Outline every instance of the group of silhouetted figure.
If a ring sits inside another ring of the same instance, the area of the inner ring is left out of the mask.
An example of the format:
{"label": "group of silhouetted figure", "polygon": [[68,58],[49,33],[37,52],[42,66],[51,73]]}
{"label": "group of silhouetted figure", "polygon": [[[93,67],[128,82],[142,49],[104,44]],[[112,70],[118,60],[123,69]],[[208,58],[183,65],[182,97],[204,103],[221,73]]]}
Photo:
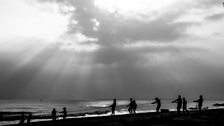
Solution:
{"label": "group of silhouetted figure", "polygon": [[[52,119],[54,122],[57,118],[57,112],[55,108],[54,107],[51,113]],[[67,115],[67,112],[66,107],[63,107],[63,111],[62,112],[58,112],[63,114],[63,119],[66,119]]]}
{"label": "group of silhouetted figure", "polygon": [[[187,112],[188,112],[187,107],[187,101],[184,96],[182,99],[181,95],[178,95],[178,98],[170,103],[176,103],[177,105],[177,113],[179,114],[181,110],[181,107],[184,113]],[[137,105],[136,101],[131,98],[130,97],[130,102],[127,106],[128,108],[128,112],[131,114],[136,114]],[[156,97],[154,102],[150,103],[153,104],[157,104],[156,111],[157,113],[160,112],[161,105],[161,101],[160,99]],[[198,104],[198,110],[201,111],[203,103],[203,97],[204,96],[200,95],[198,100],[194,100],[193,102],[197,102]],[[115,115],[116,101],[116,99],[114,99],[112,105],[108,106],[111,107],[111,112],[112,114],[110,115]]]}
{"label": "group of silhouetted figure", "polygon": [[[26,114],[22,113],[21,118],[19,124],[21,124],[21,125],[25,123],[25,115]],[[32,116],[32,113],[29,113],[27,117],[27,124],[29,124],[31,120]]]}
{"label": "group of silhouetted figure", "polygon": [[[179,114],[181,110],[182,107],[183,113],[188,112],[187,107],[187,100],[183,97],[182,99],[181,95],[178,95],[178,98],[170,103],[176,103],[177,105],[177,113]],[[128,108],[128,112],[131,114],[136,114],[137,105],[136,101],[131,98],[130,97],[130,102],[127,106]],[[150,103],[153,104],[157,104],[156,111],[157,113],[160,112],[161,105],[161,101],[160,99],[156,97],[154,102]],[[200,95],[198,100],[193,101],[193,102],[197,102],[198,104],[198,110],[201,111],[203,103],[203,97],[204,96]],[[114,116],[115,115],[115,111],[117,103],[116,104],[116,99],[114,99],[112,104],[109,107],[111,108],[111,112],[112,114],[110,115]],[[55,108],[54,107],[51,113],[52,120],[55,121],[57,118],[57,112]],[[66,107],[63,107],[63,111],[58,113],[62,113],[63,115],[63,119],[66,119],[67,115],[67,112]],[[23,112],[21,116],[20,124],[24,124],[25,122],[25,115]],[[30,123],[32,116],[32,115],[30,112],[29,115],[27,117],[27,123]]]}
{"label": "group of silhouetted figure", "polygon": [[[184,96],[182,99],[180,94],[179,96],[178,94],[178,98],[175,100],[171,102],[173,103],[177,103],[177,113],[180,113],[182,107],[184,113],[187,112],[188,112],[187,107],[187,101]],[[198,100],[194,100],[193,102],[197,102],[198,104],[198,109],[200,112],[202,107],[203,101],[203,97],[204,96],[200,95]]]}
{"label": "group of silhouetted figure", "polygon": [[136,101],[131,98],[130,99],[130,103],[127,105],[129,113],[132,114],[136,114],[137,105]]}
{"label": "group of silhouetted figure", "polygon": [[[51,113],[52,120],[55,121],[57,118],[57,112],[55,108],[54,107]],[[19,124],[21,125],[25,124],[25,115],[26,114],[22,113],[21,118]],[[62,113],[64,115],[62,116],[64,120],[65,118],[66,120],[67,114],[67,112],[66,107],[63,107],[63,111],[58,113]],[[32,117],[32,113],[29,113],[27,119],[27,123],[28,125],[31,121]]]}
{"label": "group of silhouetted figure", "polygon": [[[136,101],[131,98],[130,97],[130,102],[127,106],[128,108],[128,112],[131,114],[136,114],[137,105]],[[112,116],[115,115],[116,101],[116,99],[114,99],[113,102],[109,107],[111,107],[111,111],[112,115],[111,113]]]}

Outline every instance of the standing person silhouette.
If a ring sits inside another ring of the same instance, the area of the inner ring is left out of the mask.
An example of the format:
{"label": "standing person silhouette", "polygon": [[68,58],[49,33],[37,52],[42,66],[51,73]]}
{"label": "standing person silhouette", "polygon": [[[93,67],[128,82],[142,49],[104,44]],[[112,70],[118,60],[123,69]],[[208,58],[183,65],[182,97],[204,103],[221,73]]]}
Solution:
{"label": "standing person silhouette", "polygon": [[112,105],[108,106],[111,107],[112,114],[111,115],[111,116],[115,115],[116,102],[116,99],[114,99]]}
{"label": "standing person silhouette", "polygon": [[134,101],[133,99],[132,104],[133,113],[136,114],[137,104],[135,100]]}
{"label": "standing person silhouette", "polygon": [[56,120],[56,113],[57,113],[55,108],[54,107],[51,113],[53,122],[54,121]]}
{"label": "standing person silhouette", "polygon": [[184,96],[183,99],[183,110],[184,114],[186,112],[188,112],[187,107],[187,102]]}
{"label": "standing person silhouette", "polygon": [[158,113],[160,109],[161,105],[161,103],[160,99],[156,97],[154,102],[150,103],[152,104],[156,104],[157,102],[156,112]]}
{"label": "standing person silhouette", "polygon": [[130,102],[129,105],[127,105],[129,113],[132,114],[133,105],[132,104],[133,100],[134,99],[130,98]]}
{"label": "standing person silhouette", "polygon": [[180,110],[182,106],[182,100],[181,95],[178,95],[178,98],[175,100],[171,102],[173,103],[177,103],[177,112],[179,115],[180,111]]}
{"label": "standing person silhouette", "polygon": [[67,112],[66,107],[63,107],[63,111],[60,113],[63,113],[63,119],[66,119],[67,115]]}
{"label": "standing person silhouette", "polygon": [[203,95],[200,95],[198,100],[193,101],[198,103],[198,108],[200,112],[202,107],[203,101]]}

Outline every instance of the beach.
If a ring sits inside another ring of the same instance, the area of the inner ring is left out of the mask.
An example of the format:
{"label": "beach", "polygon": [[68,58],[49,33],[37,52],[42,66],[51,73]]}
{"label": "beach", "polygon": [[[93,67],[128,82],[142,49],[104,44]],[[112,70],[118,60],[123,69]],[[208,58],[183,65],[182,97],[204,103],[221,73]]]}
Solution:
{"label": "beach", "polygon": [[[62,120],[62,107],[66,107],[68,113],[66,122],[70,120],[79,120],[94,119],[98,120],[103,119],[110,119],[111,110],[108,106],[112,104],[112,100],[94,100],[72,101],[47,101],[19,100],[0,100],[0,125],[7,125],[18,124],[21,118],[21,114],[24,113],[26,121],[27,120],[28,114],[32,112],[32,117],[31,122],[36,122],[40,123],[42,122],[51,121],[51,114],[52,108],[56,108],[57,112],[57,122]],[[169,113],[160,113],[159,115],[155,113],[155,109],[156,105],[152,105],[153,100],[137,100],[138,105],[137,112],[137,119],[141,117],[141,115],[151,118],[153,115],[153,118],[160,116],[168,116],[176,113],[172,112],[175,111],[176,104],[171,103],[170,100],[163,100],[161,109],[166,109],[170,111]],[[121,118],[121,120],[125,120],[126,116],[128,118],[127,104],[130,102],[127,100],[118,100],[116,109],[115,114],[116,112],[116,118]],[[215,103],[222,104],[224,100],[205,100],[203,109],[209,109],[209,111],[221,110],[224,108],[221,106],[214,106]],[[189,101],[188,105],[188,109],[192,111],[188,114],[194,114],[195,107],[195,103]]]}
{"label": "beach", "polygon": [[25,124],[23,125],[38,126],[91,126],[89,125],[96,126],[148,126],[146,125],[155,126],[219,126],[224,125],[224,109],[215,109],[213,110],[204,110],[200,112],[196,111],[190,111],[189,113],[185,113],[177,114],[176,112],[156,113],[143,113],[132,115],[127,114],[127,115],[108,116],[104,117],[94,117],[82,118],[70,119],[62,120],[50,121],[34,122],[29,124]]}

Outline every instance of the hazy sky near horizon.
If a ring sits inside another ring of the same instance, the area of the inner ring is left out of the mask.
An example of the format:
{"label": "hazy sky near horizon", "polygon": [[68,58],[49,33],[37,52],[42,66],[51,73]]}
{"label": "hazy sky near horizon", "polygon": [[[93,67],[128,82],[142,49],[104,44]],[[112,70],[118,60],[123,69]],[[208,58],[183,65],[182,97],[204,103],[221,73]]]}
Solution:
{"label": "hazy sky near horizon", "polygon": [[79,99],[124,98],[153,98],[156,96],[163,98],[175,98],[179,93],[189,98],[197,98],[201,93],[207,98],[224,98],[224,19],[224,9],[222,5],[222,0],[110,0],[0,0],[0,98],[20,98]]}

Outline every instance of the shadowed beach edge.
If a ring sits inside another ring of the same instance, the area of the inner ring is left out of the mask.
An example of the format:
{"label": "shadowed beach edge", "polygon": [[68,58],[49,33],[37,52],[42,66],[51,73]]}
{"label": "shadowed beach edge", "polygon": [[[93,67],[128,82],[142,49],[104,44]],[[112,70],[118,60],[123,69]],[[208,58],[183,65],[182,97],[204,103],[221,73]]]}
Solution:
{"label": "shadowed beach edge", "polygon": [[[224,109],[216,109],[212,110],[204,110],[200,112],[196,111],[191,111],[188,113],[182,114],[184,113],[178,114],[176,112],[158,113],[144,113],[132,115],[122,115],[103,117],[99,117],[81,118],[71,119],[61,120],[51,121],[33,122],[29,124],[25,124],[23,125],[36,126],[87,126],[91,126],[89,125],[98,126],[145,126],[149,125],[158,126],[206,126],[217,126],[224,125]],[[16,125],[10,125],[13,126],[18,126]]]}

